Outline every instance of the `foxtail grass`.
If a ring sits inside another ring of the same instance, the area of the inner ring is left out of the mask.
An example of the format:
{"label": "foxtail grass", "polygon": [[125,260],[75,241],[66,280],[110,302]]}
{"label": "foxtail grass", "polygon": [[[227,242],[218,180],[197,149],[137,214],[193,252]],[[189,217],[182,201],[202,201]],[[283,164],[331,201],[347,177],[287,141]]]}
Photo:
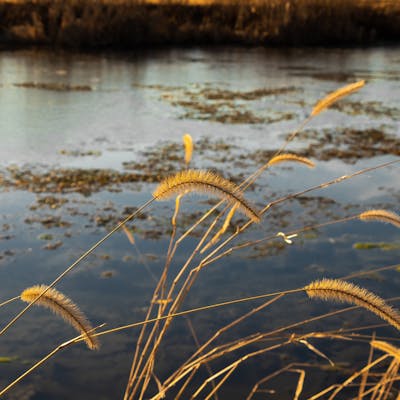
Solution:
{"label": "foxtail grass", "polygon": [[295,154],[288,153],[284,153],[276,156],[272,157],[268,163],[269,166],[276,164],[287,162],[293,162],[303,164],[311,168],[315,168],[315,163],[308,158],[299,156]]}
{"label": "foxtail grass", "polygon": [[[20,296],[21,300],[25,302],[30,303],[37,299],[36,304],[49,309],[55,314],[60,316],[78,332],[80,333],[89,349],[93,350],[98,349],[100,345],[98,339],[93,334],[93,328],[82,312],[73,301],[60,292],[53,288],[49,288],[45,285],[37,285],[28,288],[23,291]],[[45,289],[47,289],[46,293],[42,295]]]}
{"label": "foxtail grass", "polygon": [[311,116],[315,116],[319,114],[323,111],[328,108],[336,102],[349,95],[357,91],[362,88],[365,84],[365,80],[361,80],[354,83],[345,86],[334,91],[330,93],[325,97],[316,103],[311,112]]}
{"label": "foxtail grass", "polygon": [[385,210],[379,209],[375,209],[373,210],[365,211],[359,215],[360,220],[368,222],[369,221],[374,221],[386,223],[390,223],[398,228],[400,228],[400,216],[393,212]]}
{"label": "foxtail grass", "polygon": [[184,159],[186,166],[188,166],[192,158],[193,150],[193,141],[191,135],[187,134],[186,133],[183,137],[184,148],[185,152]]}
{"label": "foxtail grass", "polygon": [[210,171],[192,170],[185,170],[166,178],[161,182],[153,193],[153,197],[157,200],[165,200],[173,196],[190,192],[196,192],[215,195],[217,197],[224,200],[233,205],[238,204],[238,210],[247,216],[254,222],[260,222],[260,216],[253,206],[244,198],[238,186],[232,182]]}
{"label": "foxtail grass", "polygon": [[353,284],[349,282],[337,279],[323,279],[312,282],[304,288],[309,297],[315,299],[315,298],[327,301],[341,302],[353,304],[357,305],[366,309],[373,313],[387,322],[398,330],[400,330],[400,316],[399,312],[387,304],[383,299],[369,291]]}

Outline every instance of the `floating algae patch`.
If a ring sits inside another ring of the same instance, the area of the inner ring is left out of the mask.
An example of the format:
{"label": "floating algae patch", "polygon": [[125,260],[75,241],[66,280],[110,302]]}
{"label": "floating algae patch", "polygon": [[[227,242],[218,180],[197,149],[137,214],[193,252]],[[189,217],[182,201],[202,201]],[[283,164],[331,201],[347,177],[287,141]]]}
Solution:
{"label": "floating algae patch", "polygon": [[400,243],[398,243],[392,242],[394,243],[386,242],[358,242],[353,244],[353,248],[359,250],[364,250],[379,249],[385,251],[399,250],[400,248]]}
{"label": "floating algae patch", "polygon": [[63,244],[63,242],[58,240],[59,241],[51,242],[50,242],[43,246],[42,249],[47,250],[55,250],[62,246]]}
{"label": "floating algae patch", "polygon": [[394,120],[400,119],[400,111],[398,108],[385,106],[380,102],[374,101],[361,103],[361,102],[342,101],[332,105],[331,108],[345,113],[351,115],[367,115],[376,118],[389,117]]}
{"label": "floating algae patch", "polygon": [[48,229],[57,228],[66,228],[71,226],[71,223],[67,221],[63,220],[62,220],[60,216],[47,215],[45,216],[34,216],[25,218],[24,222],[27,224],[36,224],[40,223],[43,227]]}
{"label": "floating algae patch", "polygon": [[72,85],[64,83],[58,83],[54,82],[50,83],[26,82],[21,83],[14,83],[14,86],[23,88],[32,89],[37,89],[55,91],[93,91],[92,87],[88,85]]}
{"label": "floating algae patch", "polygon": [[[352,163],[359,159],[368,158],[384,155],[400,155],[400,139],[393,135],[385,132],[385,126],[379,128],[361,129],[344,128],[340,131],[335,129],[307,130],[299,133],[297,139],[306,145],[306,147],[298,151],[298,155],[319,160],[326,161],[334,159],[339,159],[345,162]],[[264,151],[260,150],[255,155],[255,157],[265,157]]]}
{"label": "floating algae patch", "polygon": [[[140,153],[140,161],[123,162],[124,169],[129,170],[141,171],[144,175],[153,175],[155,182],[159,181],[166,176],[175,172],[185,167],[183,155],[183,148],[182,144],[173,142],[166,142],[152,147],[147,150]],[[195,141],[194,145],[195,149],[194,156],[191,165],[195,164],[198,159],[211,161],[210,165],[205,167],[201,167],[216,170],[216,163],[223,163],[226,168],[226,162],[236,162],[240,156],[244,156],[240,147],[230,142],[220,139],[212,139],[208,137],[204,137]]]}
{"label": "floating algae patch", "polygon": [[106,189],[110,191],[120,191],[119,185],[124,184],[140,182],[156,182],[154,174],[142,173],[128,173],[105,169],[69,169],[63,168],[46,171],[34,171],[30,169],[11,168],[7,173],[0,177],[0,182],[3,187],[30,191],[36,193],[70,193],[74,192],[86,195]]}
{"label": "floating algae patch", "polygon": [[182,110],[182,112],[179,117],[183,119],[192,119],[205,120],[223,123],[236,124],[251,124],[272,123],[292,119],[296,117],[295,113],[285,112],[273,112],[269,111],[268,114],[258,112],[254,112],[251,106],[256,102],[266,97],[287,95],[301,90],[295,87],[260,88],[249,91],[230,90],[206,85],[194,85],[188,88],[168,88],[166,91],[164,86],[147,86],[147,88],[162,90],[160,99]]}
{"label": "floating algae patch", "polygon": [[42,233],[37,236],[38,240],[49,241],[53,240],[53,235],[48,233]]}
{"label": "floating algae patch", "polygon": [[290,72],[290,75],[294,76],[298,76],[303,78],[306,76],[317,80],[328,81],[341,82],[345,83],[346,82],[350,83],[361,79],[368,80],[368,81],[381,79],[380,80],[396,81],[400,80],[399,75],[397,71],[367,71],[355,70],[351,72],[332,72],[328,71],[318,72],[308,71],[300,69],[299,71]]}
{"label": "floating algae patch", "polygon": [[[235,91],[223,89],[213,88],[206,88],[195,94],[201,96],[208,100],[243,100],[247,101],[256,100],[268,96],[274,96],[291,93],[297,92],[301,89],[294,87],[281,87],[277,88],[263,88],[257,89],[250,91]],[[193,92],[188,91],[186,94],[191,95]]]}
{"label": "floating algae patch", "polygon": [[30,210],[34,210],[46,208],[55,209],[62,207],[66,202],[67,204],[69,200],[65,198],[63,198],[52,196],[44,196],[46,197],[41,197],[37,198],[36,203],[31,206],[30,205]]}
{"label": "floating algae patch", "polygon": [[91,156],[98,157],[102,155],[102,152],[97,150],[88,150],[84,151],[78,150],[71,150],[61,149],[59,152],[59,154],[72,157],[80,157]]}

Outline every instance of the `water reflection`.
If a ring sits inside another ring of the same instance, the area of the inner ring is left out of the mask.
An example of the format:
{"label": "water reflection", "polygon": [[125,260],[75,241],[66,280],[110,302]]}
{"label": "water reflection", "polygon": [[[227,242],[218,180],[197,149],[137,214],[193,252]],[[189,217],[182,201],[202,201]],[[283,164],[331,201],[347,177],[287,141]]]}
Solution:
{"label": "water reflection", "polygon": [[[290,49],[280,50],[222,48],[218,50],[163,50],[130,55],[91,55],[26,51],[4,52],[0,60],[0,98],[1,170],[8,176],[7,166],[13,163],[23,171],[50,171],[56,168],[110,168],[125,172],[129,171],[123,162],[146,164],[167,149],[175,156],[159,162],[165,167],[179,168],[181,135],[190,131],[197,146],[193,164],[198,167],[217,167],[227,176],[247,175],[264,161],[255,157],[255,150],[272,150],[279,147],[288,133],[307,113],[313,103],[325,93],[354,78],[368,77],[372,82],[351,100],[357,102],[377,101],[387,107],[395,107],[400,90],[397,79],[399,50],[395,48],[359,50]],[[149,198],[155,184],[139,179],[135,187],[106,185],[85,195],[67,192],[50,194],[67,202],[53,207],[41,200],[50,193],[34,193],[11,186],[1,193],[0,277],[2,284],[2,300],[11,297],[29,285],[51,281],[71,262],[120,220],[126,208],[139,205]],[[354,222],[328,227],[298,238],[292,246],[270,243],[241,251],[211,266],[201,274],[183,309],[239,297],[298,287],[322,276],[339,277],[355,271],[393,264],[397,261],[398,251],[358,250],[352,247],[355,242],[399,242],[398,230],[391,226]],[[143,319],[154,285],[152,275],[160,276],[165,261],[173,202],[153,206],[143,219],[132,224],[138,248],[134,248],[122,233],[116,234],[58,287],[78,303],[94,324],[107,323],[110,327]],[[9,398],[71,398],[82,392],[86,399],[119,398],[123,394],[138,330],[104,338],[102,350],[92,354],[79,345],[60,354],[17,387]],[[351,180],[277,207],[268,214],[263,224],[240,240],[248,240],[355,213],[370,207],[398,208],[398,165]],[[2,386],[74,332],[44,310],[36,309],[23,318],[2,340],[3,356],[16,357],[10,364],[0,364]],[[260,206],[287,193],[300,190],[361,168],[394,159],[395,155],[370,156],[350,163],[335,157],[318,163],[316,172],[299,167],[272,169],[248,195]],[[295,113],[292,119],[269,124],[219,123],[195,114],[191,119],[181,118],[185,111],[182,99],[189,93],[199,93],[200,106],[215,106],[214,99],[200,100],[206,88],[232,93],[289,86],[296,88],[295,92],[265,96],[252,101],[229,99],[229,104],[242,110],[246,107],[266,118],[283,109]],[[296,295],[267,309],[231,334],[230,339],[260,331],[266,331],[334,307],[330,305],[311,304],[304,296]],[[299,361],[310,358],[307,350],[294,348],[251,362],[234,376],[222,398],[241,399],[254,381],[282,366],[289,359]],[[313,122],[311,127],[320,130],[327,128],[334,135],[342,127],[365,129],[372,126],[398,138],[398,121],[385,114],[378,121],[366,112],[351,116],[340,110],[331,110]],[[195,347],[183,318],[174,324],[159,360],[160,378],[176,367]],[[190,318],[200,340],[205,341],[214,329],[252,308],[253,303],[196,315]],[[364,277],[360,282],[385,297],[396,296],[399,282],[398,271],[391,271]],[[204,198],[193,197],[183,201],[180,226],[186,226],[209,205]],[[15,83],[25,82],[89,85],[93,90],[85,92],[16,87]],[[194,236],[182,245],[171,267],[171,272],[177,271],[197,243]],[[346,316],[315,325],[311,329],[334,329],[350,323]],[[353,327],[375,322],[375,318],[357,311],[349,317]],[[22,307],[16,303],[0,310],[0,321],[6,321]],[[51,235],[51,243],[61,241],[61,246],[54,250],[46,250],[46,234]],[[322,350],[333,356],[343,347],[334,344]],[[354,365],[363,360],[362,350],[354,346]],[[304,149],[305,142],[297,141],[290,149]],[[381,333],[393,336],[393,331],[385,328]],[[291,398],[291,393],[282,393],[279,398]]]}

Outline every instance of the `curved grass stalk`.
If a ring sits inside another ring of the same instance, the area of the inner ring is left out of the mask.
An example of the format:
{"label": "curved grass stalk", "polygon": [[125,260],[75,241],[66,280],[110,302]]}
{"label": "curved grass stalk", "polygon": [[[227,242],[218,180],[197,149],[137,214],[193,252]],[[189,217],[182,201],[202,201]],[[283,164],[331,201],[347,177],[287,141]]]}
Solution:
{"label": "curved grass stalk", "polygon": [[206,348],[210,346],[216,339],[221,337],[221,335],[251,316],[263,309],[269,306],[285,295],[283,294],[279,294],[267,301],[261,305],[253,309],[249,312],[243,315],[222,328],[215,332],[213,336],[197,349],[197,351],[192,354],[185,363],[182,364],[179,369],[170,376],[165,382],[165,384],[168,384],[176,378],[187,365],[193,361],[204,352]]}
{"label": "curved grass stalk", "polygon": [[[335,385],[335,389],[329,398],[329,400],[333,400],[340,391],[351,383],[357,378],[365,372],[383,361],[388,358],[387,354],[375,360],[367,365],[359,371],[355,373],[347,379],[341,384],[339,385]],[[314,400],[320,398],[320,396],[313,396],[308,399],[310,400]]]}
{"label": "curved grass stalk", "polygon": [[11,298],[1,303],[0,302],[0,307],[4,306],[17,300],[20,299],[20,296],[16,296],[16,297]]}
{"label": "curved grass stalk", "polygon": [[[170,255],[169,259],[172,258],[179,244],[186,236],[190,234],[190,232],[212,213],[222,202],[221,200],[217,205],[213,207],[207,212],[190,228],[178,239],[173,248]],[[310,115],[307,119],[300,124],[297,129],[293,131],[281,148],[277,151],[276,156],[283,151],[287,145],[289,143],[293,140],[299,131],[304,128],[304,126],[314,117]],[[248,187],[268,166],[268,162],[261,167],[251,176],[242,183],[239,187],[244,188]],[[127,389],[129,391],[129,383]]]}
{"label": "curved grass stalk", "polygon": [[[203,266],[206,262],[209,257],[213,255],[216,251],[227,243],[234,238],[234,236],[241,232],[239,230],[233,235],[229,238],[225,242],[221,244],[221,246],[204,259],[194,271],[191,271],[189,278],[192,279],[187,279],[183,286],[184,286],[185,290],[181,293],[187,293],[194,281],[197,273]],[[338,183],[342,181],[358,175],[367,171],[383,167],[383,165],[378,166],[361,170],[349,175],[342,176],[331,181],[318,185],[318,188],[329,186],[331,184]],[[246,229],[253,221],[250,221],[242,227],[242,230]],[[400,160],[396,160],[385,164],[389,165],[397,162]],[[314,189],[307,189],[306,191],[302,191],[301,194]],[[178,304],[176,301],[173,305]],[[164,331],[164,333],[167,326],[166,324]],[[265,212],[268,208],[266,206]],[[183,296],[180,297],[183,298]],[[159,346],[159,340],[158,344]]]}
{"label": "curved grass stalk", "polygon": [[63,343],[54,349],[48,354],[36,363],[30,368],[22,374],[16,379],[12,382],[6,387],[2,390],[0,392],[0,396],[4,395],[6,393],[11,389],[18,383],[35,370],[42,365],[48,360],[54,356],[60,351],[65,348],[75,343],[77,338],[81,337],[80,336],[76,338],[75,338]]}
{"label": "curved grass stalk", "polygon": [[[154,343],[152,341],[153,336],[149,336],[146,344],[142,352],[134,373],[128,383],[127,393],[129,387],[130,390],[134,382],[136,382],[129,397],[123,397],[131,399],[139,388],[140,381],[147,372],[146,371],[151,362],[151,359],[155,354],[161,342],[163,336],[171,321],[171,319],[167,319],[167,320]],[[197,246],[176,276],[166,296],[168,298],[172,298],[173,293],[176,283],[189,265],[197,252],[200,248],[216,222],[216,219],[211,225]],[[177,305],[180,300],[179,293],[170,308],[167,317],[177,309]],[[139,376],[139,369],[147,353],[146,353],[150,345],[152,346],[146,362]],[[157,326],[155,325],[152,330],[151,335],[155,333]],[[167,259],[168,266],[172,259],[170,255]],[[142,386],[142,392],[146,389]]]}
{"label": "curved grass stalk", "polygon": [[371,347],[382,351],[388,354],[394,358],[399,362],[400,362],[400,349],[385,341],[379,340],[372,340],[370,343]]}
{"label": "curved grass stalk", "polygon": [[[261,216],[265,214],[269,209],[287,200],[298,197],[307,193],[333,185],[371,171],[383,168],[400,162],[400,160],[394,160],[386,163],[362,169],[351,174],[332,179],[323,183],[295,193],[282,197],[267,204],[260,212]],[[204,266],[213,262],[232,252],[236,247],[227,250],[220,255],[216,256],[216,253],[219,251],[229,243],[242,232],[251,225],[251,221],[248,221],[234,233],[208,255],[203,261]],[[351,219],[359,218],[359,213],[355,216],[351,217]],[[289,233],[296,233],[295,231]]]}
{"label": "curved grass stalk", "polygon": [[[195,227],[195,225],[201,222],[199,221],[183,235],[182,236],[177,242],[174,247],[175,250],[177,246],[179,241],[182,240],[185,235],[189,234],[189,231]],[[280,151],[286,146],[288,142],[294,138],[297,133],[296,130],[286,142]],[[313,116],[310,116],[299,128],[303,127],[308,121],[312,119]],[[201,218],[204,219],[217,207],[213,207],[213,209],[206,214],[206,215]],[[264,169],[266,169],[266,166],[264,166],[259,169],[260,174]],[[247,180],[246,179],[245,183],[251,181],[251,180],[254,176],[254,175]],[[188,287],[190,288],[191,284],[190,283],[194,281],[190,281],[189,279],[189,283]],[[338,180],[342,180],[344,178],[348,178],[347,175],[346,177],[342,177]],[[198,268],[200,269],[201,267],[201,263]],[[244,186],[245,185],[240,185],[240,187]],[[195,278],[195,274],[193,278],[194,280]]]}
{"label": "curved grass stalk", "polygon": [[[173,315],[168,315],[157,318],[142,321],[99,332],[93,335],[97,337],[122,331],[155,322],[160,319],[165,319],[189,314],[210,309],[243,302],[251,301],[263,298],[299,292],[305,291],[303,288],[293,290],[266,294],[220,303],[201,307],[180,312]],[[334,311],[305,320],[288,325],[274,330],[263,335],[258,335],[258,339],[265,339],[287,330],[329,317],[341,314],[358,308],[357,306],[353,306],[343,309]],[[4,394],[15,385],[62,349],[70,345],[80,342],[84,340],[81,335],[61,344],[40,360],[31,368],[20,376],[4,389],[0,392],[0,396]],[[200,363],[196,363],[196,369],[200,367]],[[398,300],[400,297],[395,298],[390,300]],[[190,372],[186,369],[186,375]],[[215,354],[215,350],[211,352]],[[168,388],[164,388],[165,392]]]}
{"label": "curved grass stalk", "polygon": [[98,247],[108,239],[124,225],[129,221],[139,214],[156,199],[153,198],[149,200],[138,209],[126,218],[101,239],[97,242],[85,252],[76,260],[49,285],[45,288],[41,294],[40,294],[19,313],[7,323],[5,327],[0,331],[0,336],[6,332],[11,326],[27,312],[33,304],[34,304],[53,287],[58,283],[73,269],[83,260],[88,256]]}

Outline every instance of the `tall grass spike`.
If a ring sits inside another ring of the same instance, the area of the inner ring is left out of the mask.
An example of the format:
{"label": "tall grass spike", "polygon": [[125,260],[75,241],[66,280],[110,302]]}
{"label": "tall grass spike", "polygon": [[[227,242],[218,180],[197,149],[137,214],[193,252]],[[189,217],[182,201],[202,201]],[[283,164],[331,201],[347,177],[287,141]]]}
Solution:
{"label": "tall grass spike", "polygon": [[[99,343],[97,338],[93,334],[93,329],[91,325],[75,303],[74,303],[67,297],[55,289],[50,287],[47,292],[40,297],[35,304],[43,306],[49,309],[56,314],[60,316],[68,323],[74,327],[82,336],[88,347],[93,350],[99,348]],[[45,285],[35,285],[24,290],[20,296],[22,301],[30,303],[36,299],[42,292],[49,287]]]}
{"label": "tall grass spike", "polygon": [[238,209],[253,221],[258,223],[260,220],[260,216],[253,206],[245,200],[238,186],[232,182],[210,171],[194,170],[185,170],[166,178],[161,182],[153,193],[153,197],[158,200],[164,200],[178,194],[189,192],[196,192],[210,194],[224,200],[233,205],[238,204]]}
{"label": "tall grass spike", "polygon": [[322,99],[316,103],[313,109],[312,108],[311,116],[315,116],[317,115],[330,106],[344,97],[353,93],[361,88],[365,85],[365,80],[361,80],[354,83],[347,85],[332,92]]}
{"label": "tall grass spike", "polygon": [[190,162],[192,157],[193,149],[193,143],[192,138],[190,134],[185,134],[183,137],[184,148],[185,150],[185,155],[184,160],[185,158],[185,163],[187,166]]}
{"label": "tall grass spike", "polygon": [[308,167],[313,168],[315,167],[315,163],[309,159],[308,158],[299,156],[295,154],[289,153],[286,153],[275,156],[268,162],[268,165],[272,165],[284,162],[294,162],[301,163],[308,166]]}
{"label": "tall grass spike", "polygon": [[400,316],[399,312],[388,305],[386,303],[383,299],[365,289],[346,281],[335,279],[321,279],[313,282],[304,288],[310,298],[318,298],[323,300],[354,304],[364,308],[375,314],[393,326],[398,330],[400,330]]}
{"label": "tall grass spike", "polygon": [[399,228],[400,228],[400,216],[393,212],[388,211],[381,209],[376,209],[372,210],[366,211],[359,215],[360,220],[365,221],[376,221],[380,222],[389,223]]}

